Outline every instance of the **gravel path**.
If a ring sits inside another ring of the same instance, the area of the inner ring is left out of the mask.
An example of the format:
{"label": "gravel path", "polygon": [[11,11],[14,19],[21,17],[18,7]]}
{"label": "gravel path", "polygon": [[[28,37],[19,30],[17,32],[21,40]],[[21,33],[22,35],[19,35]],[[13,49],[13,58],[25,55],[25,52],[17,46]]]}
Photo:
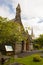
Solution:
{"label": "gravel path", "polygon": [[30,55],[37,53],[42,53],[43,51],[43,50],[34,50],[34,51],[22,52],[24,53],[17,54],[17,56],[22,58],[23,57]]}

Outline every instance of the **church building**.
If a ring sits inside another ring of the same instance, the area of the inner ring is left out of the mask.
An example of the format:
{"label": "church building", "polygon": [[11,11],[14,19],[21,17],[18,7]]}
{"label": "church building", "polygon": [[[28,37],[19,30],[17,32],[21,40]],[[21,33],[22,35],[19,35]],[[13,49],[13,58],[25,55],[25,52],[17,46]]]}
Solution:
{"label": "church building", "polygon": [[[27,31],[27,40],[24,42],[23,40],[21,44],[16,44],[16,42],[13,46],[9,44],[10,45],[6,45],[6,44],[2,47],[4,47],[3,51],[5,48],[5,50],[8,54],[12,53],[12,52],[16,54],[21,52],[25,52],[33,49],[32,46],[31,42],[32,44],[32,39],[30,35],[28,33]],[[16,12],[15,19],[12,19],[11,21],[19,23],[22,27],[23,25],[21,19],[21,11],[20,4],[18,4],[18,6],[16,8]],[[25,33],[24,32],[24,34],[25,34]],[[11,48],[11,46],[12,46],[12,47]]]}
{"label": "church building", "polygon": [[[28,33],[27,31],[27,35],[26,33],[28,40],[27,38],[26,42],[22,41],[22,44],[15,44],[15,52],[18,53],[22,51],[25,52],[26,51],[33,50],[32,38]],[[19,24],[23,26],[21,19],[21,11],[20,4],[18,4],[18,6],[16,8],[16,12],[15,19],[13,19],[14,22],[18,22]],[[25,33],[24,32],[24,34],[25,34]]]}

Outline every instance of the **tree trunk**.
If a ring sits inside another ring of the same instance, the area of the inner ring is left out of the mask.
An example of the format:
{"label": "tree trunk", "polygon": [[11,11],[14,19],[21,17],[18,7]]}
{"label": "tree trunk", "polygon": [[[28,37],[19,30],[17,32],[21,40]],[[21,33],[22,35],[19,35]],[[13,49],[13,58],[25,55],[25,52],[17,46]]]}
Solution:
{"label": "tree trunk", "polygon": [[14,53],[15,55],[15,47],[16,47],[15,43],[13,45]]}

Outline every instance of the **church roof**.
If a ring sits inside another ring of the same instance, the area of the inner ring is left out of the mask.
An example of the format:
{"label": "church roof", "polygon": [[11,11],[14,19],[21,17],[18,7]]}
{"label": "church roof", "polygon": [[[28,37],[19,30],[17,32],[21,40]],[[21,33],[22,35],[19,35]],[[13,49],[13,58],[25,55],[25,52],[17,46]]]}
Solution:
{"label": "church roof", "polygon": [[11,19],[10,22],[16,22],[23,26],[22,21],[15,21],[15,17],[14,19]]}

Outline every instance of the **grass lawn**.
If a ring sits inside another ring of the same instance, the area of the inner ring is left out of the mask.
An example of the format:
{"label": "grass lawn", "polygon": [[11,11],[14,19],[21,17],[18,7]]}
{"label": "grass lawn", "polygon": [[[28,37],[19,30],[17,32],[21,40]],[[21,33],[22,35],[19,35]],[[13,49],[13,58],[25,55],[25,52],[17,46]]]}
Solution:
{"label": "grass lawn", "polygon": [[32,56],[28,56],[23,58],[19,58],[15,59],[12,57],[11,58],[8,62],[8,63],[4,64],[6,65],[9,63],[16,62],[22,63],[26,65],[43,65],[43,57],[42,60],[39,62],[34,62],[33,60],[33,56],[35,55],[30,55]]}
{"label": "grass lawn", "polygon": [[43,50],[43,48],[38,49],[41,50]]}

